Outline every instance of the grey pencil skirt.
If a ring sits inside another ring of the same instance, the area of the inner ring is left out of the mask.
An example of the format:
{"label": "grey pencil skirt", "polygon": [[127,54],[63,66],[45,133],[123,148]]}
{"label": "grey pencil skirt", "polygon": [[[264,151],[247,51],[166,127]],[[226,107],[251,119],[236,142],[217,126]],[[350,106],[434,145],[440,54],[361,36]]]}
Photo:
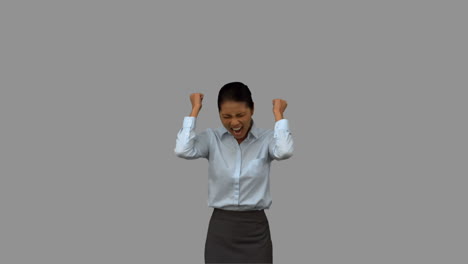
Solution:
{"label": "grey pencil skirt", "polygon": [[205,258],[205,263],[273,263],[271,234],[270,233],[269,223],[264,210],[246,211],[231,211],[214,208],[210,220],[206,239],[204,256]]}

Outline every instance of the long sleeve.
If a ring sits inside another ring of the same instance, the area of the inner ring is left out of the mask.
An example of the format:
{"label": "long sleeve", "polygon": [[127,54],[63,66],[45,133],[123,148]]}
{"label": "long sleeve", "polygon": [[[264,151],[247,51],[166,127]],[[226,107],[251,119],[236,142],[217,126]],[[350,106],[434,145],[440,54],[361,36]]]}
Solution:
{"label": "long sleeve", "polygon": [[275,122],[273,137],[269,145],[269,153],[272,159],[278,160],[282,160],[290,158],[293,154],[294,147],[293,140],[291,133],[289,129],[289,121],[286,119],[282,119]]}
{"label": "long sleeve", "polygon": [[209,130],[205,130],[200,133],[195,133],[196,123],[196,117],[186,116],[184,119],[182,128],[178,132],[176,140],[176,146],[174,150],[176,156],[182,158],[187,159],[208,158],[209,148]]}

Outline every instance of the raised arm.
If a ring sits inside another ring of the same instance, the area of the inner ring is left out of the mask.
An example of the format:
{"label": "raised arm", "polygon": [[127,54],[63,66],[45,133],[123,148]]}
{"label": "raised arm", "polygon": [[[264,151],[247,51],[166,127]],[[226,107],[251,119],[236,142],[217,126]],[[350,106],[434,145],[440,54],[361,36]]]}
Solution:
{"label": "raised arm", "polygon": [[202,132],[197,134],[195,131],[196,125],[196,120],[200,111],[202,107],[203,94],[199,93],[194,93],[190,95],[190,99],[192,104],[192,110],[189,116],[184,117],[183,126],[179,131],[177,135],[176,144],[174,151],[176,156],[186,159],[196,159],[201,157],[208,158],[209,142],[210,137],[208,129]]}
{"label": "raised arm", "polygon": [[293,154],[294,147],[293,140],[291,133],[289,129],[289,121],[284,118],[283,114],[287,106],[287,101],[280,99],[273,99],[273,112],[275,119],[275,123],[273,137],[269,145],[269,153],[272,159],[278,160],[282,160],[290,158]]}

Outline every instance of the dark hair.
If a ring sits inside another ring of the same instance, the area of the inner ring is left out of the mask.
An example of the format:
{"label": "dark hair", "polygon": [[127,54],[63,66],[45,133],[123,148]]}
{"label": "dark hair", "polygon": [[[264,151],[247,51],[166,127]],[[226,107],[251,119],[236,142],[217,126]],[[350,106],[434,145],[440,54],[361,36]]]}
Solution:
{"label": "dark hair", "polygon": [[220,90],[218,96],[218,110],[220,113],[222,103],[226,101],[245,102],[249,108],[253,110],[254,106],[254,103],[252,99],[251,93],[249,89],[246,85],[241,82],[232,82],[224,85]]}

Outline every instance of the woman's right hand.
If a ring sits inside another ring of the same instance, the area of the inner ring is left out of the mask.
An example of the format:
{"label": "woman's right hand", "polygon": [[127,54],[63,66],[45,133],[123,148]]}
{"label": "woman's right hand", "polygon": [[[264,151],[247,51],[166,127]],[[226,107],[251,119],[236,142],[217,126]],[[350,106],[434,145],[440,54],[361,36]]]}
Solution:
{"label": "woman's right hand", "polygon": [[204,94],[200,93],[192,93],[190,96],[190,100],[192,105],[192,109],[196,109],[200,110],[202,107],[202,99],[203,101]]}

